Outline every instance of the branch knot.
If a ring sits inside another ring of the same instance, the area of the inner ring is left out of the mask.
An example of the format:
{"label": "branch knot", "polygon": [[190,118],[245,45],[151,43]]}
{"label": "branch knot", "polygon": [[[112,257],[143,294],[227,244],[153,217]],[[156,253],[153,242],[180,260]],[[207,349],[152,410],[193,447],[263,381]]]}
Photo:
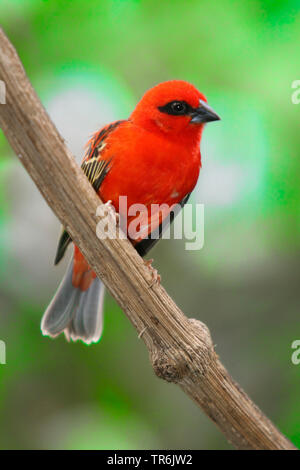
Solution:
{"label": "branch knot", "polygon": [[150,354],[153,367],[155,373],[158,377],[170,382],[176,383],[181,382],[187,375],[192,380],[199,380],[199,375],[203,377],[215,356],[212,340],[208,328],[204,324],[199,321],[194,319],[190,319],[190,333],[185,347],[165,346],[159,344],[155,344]]}

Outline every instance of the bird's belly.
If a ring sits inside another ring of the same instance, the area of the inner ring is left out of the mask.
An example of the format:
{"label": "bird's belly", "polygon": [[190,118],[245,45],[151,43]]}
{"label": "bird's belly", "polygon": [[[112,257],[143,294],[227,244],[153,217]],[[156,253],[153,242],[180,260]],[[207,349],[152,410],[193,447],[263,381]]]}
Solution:
{"label": "bird's belly", "polygon": [[111,200],[115,208],[126,221],[127,228],[130,233],[130,226],[136,228],[135,223],[139,218],[139,229],[136,235],[126,233],[132,240],[139,241],[144,238],[152,231],[156,229],[169,213],[171,208],[175,204],[180,203],[185,196],[192,191],[198,179],[200,164],[195,163],[177,168],[164,164],[159,167],[152,165],[145,165],[123,168],[117,165],[114,166],[105,178],[100,188],[99,195],[103,201]]}

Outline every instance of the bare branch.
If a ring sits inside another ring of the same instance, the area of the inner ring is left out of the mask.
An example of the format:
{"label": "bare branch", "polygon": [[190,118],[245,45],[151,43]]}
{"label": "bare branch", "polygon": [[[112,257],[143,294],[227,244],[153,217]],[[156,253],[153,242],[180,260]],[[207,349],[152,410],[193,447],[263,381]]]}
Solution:
{"label": "bare branch", "polygon": [[[90,264],[119,304],[147,346],[155,373],[165,380],[176,383],[191,397],[218,426],[230,442],[240,449],[293,449],[294,447],[261,412],[233,380],[220,362],[215,352],[208,328],[199,321],[187,318],[168,295],[161,285],[151,285],[151,275],[128,240],[116,239],[99,240],[96,235],[96,209],[99,204],[99,199],[73,158],[39,100],[28,79],[16,52],[0,28],[0,78],[6,84],[6,104],[0,105],[0,124],[11,146],[51,208],[66,228]],[[109,229],[113,229],[113,217]]]}

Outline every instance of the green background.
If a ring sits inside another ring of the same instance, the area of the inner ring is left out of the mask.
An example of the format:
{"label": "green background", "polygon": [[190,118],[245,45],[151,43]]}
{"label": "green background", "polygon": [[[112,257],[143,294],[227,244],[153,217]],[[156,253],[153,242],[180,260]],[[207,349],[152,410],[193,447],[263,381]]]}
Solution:
{"label": "green background", "polygon": [[[294,0],[143,1],[74,0],[70,1],[0,0],[0,22],[17,49],[30,79],[55,123],[79,161],[82,157],[84,144],[91,133],[109,121],[127,117],[145,90],[162,81],[175,78],[191,81],[206,95],[210,104],[222,117],[222,121],[206,126],[201,147],[203,167],[192,201],[205,204],[205,245],[201,251],[185,251],[184,241],[163,240],[152,253],[166,289],[189,317],[198,318],[209,326],[218,353],[230,372],[261,408],[296,445],[300,445],[300,367],[291,363],[291,343],[300,337],[299,307],[300,175],[300,105],[292,104],[292,82],[300,78],[300,3]],[[65,266],[52,267],[60,225],[27,175],[0,132],[0,339],[6,341],[7,365],[0,365],[0,448],[123,449],[138,448],[221,449],[230,447],[218,430],[175,385],[165,383],[154,376],[143,344],[113,299],[106,297],[104,336],[98,345],[68,344],[62,336],[54,341],[42,336],[39,329],[40,318],[63,274]]]}

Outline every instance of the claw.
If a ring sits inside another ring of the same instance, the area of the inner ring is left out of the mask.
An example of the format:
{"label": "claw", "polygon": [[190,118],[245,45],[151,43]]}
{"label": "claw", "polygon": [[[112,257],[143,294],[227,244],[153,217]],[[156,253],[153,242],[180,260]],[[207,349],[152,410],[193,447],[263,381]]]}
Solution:
{"label": "claw", "polygon": [[112,215],[114,218],[116,225],[119,224],[119,213],[117,213],[115,208],[114,205],[113,205],[111,200],[107,200],[109,201],[106,201],[104,205],[112,210]]}
{"label": "claw", "polygon": [[147,327],[144,327],[141,331],[138,336],[138,339],[140,339],[147,329],[149,327],[145,326]]}
{"label": "claw", "polygon": [[159,275],[157,270],[152,266],[152,264],[154,260],[152,259],[148,260],[144,260],[144,262],[145,266],[149,269],[152,275],[152,282],[149,287],[151,288],[154,284],[156,284],[160,285],[161,280],[161,276]]}

